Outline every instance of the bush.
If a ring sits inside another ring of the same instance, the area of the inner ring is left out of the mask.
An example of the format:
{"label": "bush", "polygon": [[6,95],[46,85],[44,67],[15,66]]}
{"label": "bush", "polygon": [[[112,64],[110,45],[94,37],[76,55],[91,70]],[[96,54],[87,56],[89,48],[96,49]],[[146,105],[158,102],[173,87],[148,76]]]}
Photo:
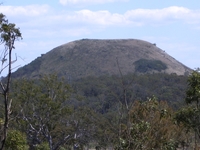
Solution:
{"label": "bush", "polygon": [[10,130],[8,133],[7,139],[5,145],[6,150],[28,150],[29,148],[28,144],[27,143],[26,136],[21,132],[17,130]]}

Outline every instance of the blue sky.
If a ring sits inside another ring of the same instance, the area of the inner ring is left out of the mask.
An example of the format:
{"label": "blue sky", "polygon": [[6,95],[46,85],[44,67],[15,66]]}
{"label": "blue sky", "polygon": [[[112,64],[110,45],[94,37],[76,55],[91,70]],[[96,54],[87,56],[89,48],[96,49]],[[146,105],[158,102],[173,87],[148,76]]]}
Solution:
{"label": "blue sky", "polygon": [[156,0],[41,0],[2,0],[3,4],[0,7],[0,12],[6,15],[9,22],[14,23],[19,27],[22,33],[23,39],[24,40],[16,42],[16,47],[15,52],[19,57],[18,62],[14,65],[18,66],[18,65],[22,66],[29,63],[34,59],[60,45],[67,43],[71,41],[85,38],[98,39],[139,39],[158,44],[157,46],[182,63],[193,69],[200,67],[200,54],[199,50],[200,38],[200,0],[168,0],[164,1]]}

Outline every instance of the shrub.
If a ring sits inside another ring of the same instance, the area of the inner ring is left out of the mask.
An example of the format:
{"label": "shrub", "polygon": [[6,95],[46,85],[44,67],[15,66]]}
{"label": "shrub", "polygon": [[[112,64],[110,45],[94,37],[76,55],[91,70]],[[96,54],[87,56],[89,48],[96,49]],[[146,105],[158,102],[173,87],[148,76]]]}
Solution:
{"label": "shrub", "polygon": [[26,136],[21,132],[17,130],[10,130],[8,133],[7,139],[5,144],[5,148],[8,150],[28,150],[29,148],[28,144],[27,143]]}

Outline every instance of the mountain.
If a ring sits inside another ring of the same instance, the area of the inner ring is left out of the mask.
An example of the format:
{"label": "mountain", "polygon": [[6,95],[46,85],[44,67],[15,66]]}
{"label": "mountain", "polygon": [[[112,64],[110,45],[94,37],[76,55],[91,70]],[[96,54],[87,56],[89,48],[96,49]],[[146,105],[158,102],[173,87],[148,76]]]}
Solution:
{"label": "mountain", "polygon": [[13,77],[17,78],[19,77],[30,78],[34,78],[42,74],[49,74],[56,73],[60,76],[72,79],[77,79],[90,76],[113,75],[119,75],[121,71],[123,75],[130,73],[136,73],[140,74],[149,73],[156,73],[160,72],[169,74],[174,73],[178,75],[184,75],[190,73],[191,69],[179,62],[164,51],[156,46],[156,44],[150,43],[146,41],[134,39],[116,39],[110,40],[88,39],[83,39],[81,40],[73,41],[63,45],[57,47],[53,49],[47,53],[42,55],[27,65],[18,69],[17,71],[13,73]]}

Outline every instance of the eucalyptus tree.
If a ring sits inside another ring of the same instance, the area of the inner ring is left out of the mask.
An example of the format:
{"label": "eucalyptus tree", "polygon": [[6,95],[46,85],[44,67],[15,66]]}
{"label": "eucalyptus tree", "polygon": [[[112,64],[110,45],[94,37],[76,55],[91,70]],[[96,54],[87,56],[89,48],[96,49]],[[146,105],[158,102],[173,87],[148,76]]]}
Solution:
{"label": "eucalyptus tree", "polygon": [[175,118],[178,124],[183,124],[185,127],[187,132],[189,131],[193,131],[195,135],[195,146],[197,149],[197,138],[200,138],[200,73],[198,68],[197,70],[193,71],[193,72],[188,78],[188,88],[186,92],[186,96],[185,101],[187,105],[179,110],[176,114]]}
{"label": "eucalyptus tree", "polygon": [[48,144],[50,150],[56,150],[67,143],[68,145],[72,137],[73,128],[69,121],[69,117],[72,109],[67,105],[67,101],[70,97],[71,89],[69,85],[65,84],[63,80],[59,80],[56,75],[51,75],[47,76],[44,76],[36,81],[23,79],[16,82],[13,89],[14,96],[17,100],[15,104],[16,111],[14,112],[17,117],[17,121],[18,121],[22,131],[27,133],[29,144],[31,149],[37,148],[37,146],[45,143],[49,143]]}
{"label": "eucalyptus tree", "polygon": [[0,149],[3,149],[4,147],[7,136],[8,128],[9,127],[10,115],[12,111],[11,109],[12,99],[9,98],[11,79],[11,75],[13,67],[12,68],[13,63],[17,61],[17,57],[14,59],[12,59],[12,55],[13,51],[15,48],[15,41],[21,39],[22,37],[22,35],[19,29],[20,28],[17,28],[15,24],[11,23],[9,23],[4,14],[0,13],[0,32],[1,36],[0,37],[0,42],[2,46],[3,44],[3,48],[1,51],[0,61],[1,59],[0,73],[1,77],[5,71],[6,75],[6,77],[3,81],[2,78],[0,81],[1,93],[3,101],[3,125],[0,131],[1,140],[0,143]]}

